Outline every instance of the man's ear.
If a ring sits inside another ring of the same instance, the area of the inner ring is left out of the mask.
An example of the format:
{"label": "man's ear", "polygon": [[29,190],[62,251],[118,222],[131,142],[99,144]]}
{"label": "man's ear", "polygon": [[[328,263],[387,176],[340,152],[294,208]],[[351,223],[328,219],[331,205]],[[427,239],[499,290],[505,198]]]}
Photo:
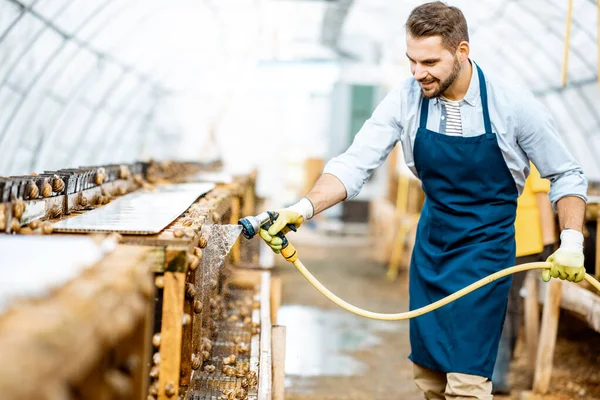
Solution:
{"label": "man's ear", "polygon": [[469,57],[470,50],[470,46],[468,42],[466,41],[462,41],[458,46],[456,52],[456,56],[459,61],[459,62],[463,62],[467,60]]}

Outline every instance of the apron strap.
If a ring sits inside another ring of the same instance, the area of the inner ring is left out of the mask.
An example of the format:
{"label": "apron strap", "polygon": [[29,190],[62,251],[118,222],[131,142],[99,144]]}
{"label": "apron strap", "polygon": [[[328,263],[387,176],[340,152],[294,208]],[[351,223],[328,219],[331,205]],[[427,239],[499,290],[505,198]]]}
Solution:
{"label": "apron strap", "polygon": [[478,65],[476,65],[477,70],[479,79],[480,95],[482,103],[482,108],[484,121],[485,131],[486,134],[491,134],[492,132],[491,123],[488,106],[487,88],[485,79],[484,75],[482,71]]}
{"label": "apron strap", "polygon": [[[483,73],[479,66],[475,64],[478,73],[479,81],[480,95],[482,103],[482,108],[484,121],[485,133],[490,135],[492,132],[491,122],[489,112],[488,103],[487,88],[485,78]],[[423,96],[422,98],[420,114],[420,122],[419,127],[425,129],[426,129],[427,125],[429,102],[429,98]]]}
{"label": "apron strap", "polygon": [[419,127],[425,129],[427,128],[428,113],[429,103],[429,98],[423,96],[421,104],[420,117],[420,123]]}

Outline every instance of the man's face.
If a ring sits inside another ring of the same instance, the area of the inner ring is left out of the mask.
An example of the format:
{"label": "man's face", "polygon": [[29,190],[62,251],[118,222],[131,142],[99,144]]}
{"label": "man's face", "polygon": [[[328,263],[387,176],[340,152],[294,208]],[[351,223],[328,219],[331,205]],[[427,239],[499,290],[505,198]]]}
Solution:
{"label": "man's face", "polygon": [[431,98],[436,97],[445,92],[454,82],[458,76],[461,70],[461,65],[456,54],[451,52],[442,45],[442,40],[441,36],[435,36],[420,38],[414,38],[410,35],[407,35],[407,56],[410,61],[411,73],[420,84],[422,91],[424,97]]}

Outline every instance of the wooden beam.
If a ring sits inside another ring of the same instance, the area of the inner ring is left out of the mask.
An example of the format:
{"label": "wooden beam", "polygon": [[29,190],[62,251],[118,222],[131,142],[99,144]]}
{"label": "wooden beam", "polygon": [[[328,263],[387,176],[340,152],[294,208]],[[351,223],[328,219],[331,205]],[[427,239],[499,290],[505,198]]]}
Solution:
{"label": "wooden beam", "polygon": [[260,297],[260,345],[258,387],[258,399],[271,399],[272,395],[272,371],[271,336],[270,303],[269,299],[270,289],[270,273],[266,271],[261,274]]}
{"label": "wooden beam", "polygon": [[526,346],[528,361],[528,365],[531,370],[534,370],[537,356],[537,351],[539,332],[539,315],[538,292],[538,271],[530,271],[527,275],[525,282],[526,293],[524,310]]}
{"label": "wooden beam", "polygon": [[[182,336],[182,318],[184,306],[184,296],[186,277],[185,272],[165,272],[164,277],[163,304],[161,330],[160,357],[161,361],[160,365],[159,384],[159,400],[176,399],[178,394],[180,374]],[[169,396],[164,392],[168,385],[168,389],[174,388],[176,394]]]}
{"label": "wooden beam", "polygon": [[[596,247],[595,272],[595,277],[600,277],[600,213],[598,213],[597,220],[596,219],[597,224],[596,233]],[[600,19],[600,12],[598,16]],[[598,0],[598,1],[600,5],[600,0]],[[599,35],[600,33],[600,28],[599,30]],[[599,46],[599,50],[600,52],[600,48]]]}
{"label": "wooden beam", "polygon": [[559,319],[562,290],[562,281],[557,279],[552,279],[549,284],[549,287],[545,298],[540,337],[537,352],[537,357],[534,375],[533,390],[538,393],[546,394],[549,388],[553,365],[553,360]]}
{"label": "wooden beam", "polygon": [[286,330],[285,326],[277,325],[273,325],[272,330],[272,373],[273,375],[272,400],[284,400],[285,398],[284,388],[285,372],[285,359],[286,337]]}
{"label": "wooden beam", "polygon": [[277,314],[281,303],[282,289],[282,281],[281,277],[271,277],[270,298],[270,307],[271,323],[276,324],[277,322]]}
{"label": "wooden beam", "polygon": [[568,7],[566,25],[566,31],[564,47],[563,63],[562,76],[562,86],[566,87],[567,83],[568,69],[568,63],[570,40],[571,28],[573,5],[573,0],[568,0]]}

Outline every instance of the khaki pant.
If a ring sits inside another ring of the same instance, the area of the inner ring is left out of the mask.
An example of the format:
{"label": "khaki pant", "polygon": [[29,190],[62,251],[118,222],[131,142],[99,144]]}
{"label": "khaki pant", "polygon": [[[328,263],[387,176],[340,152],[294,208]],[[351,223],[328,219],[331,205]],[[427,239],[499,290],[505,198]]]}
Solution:
{"label": "khaki pant", "polygon": [[492,400],[492,382],[487,378],[479,376],[459,373],[443,373],[414,364],[414,379],[417,386],[424,394],[424,399],[429,400],[461,400],[465,399]]}

